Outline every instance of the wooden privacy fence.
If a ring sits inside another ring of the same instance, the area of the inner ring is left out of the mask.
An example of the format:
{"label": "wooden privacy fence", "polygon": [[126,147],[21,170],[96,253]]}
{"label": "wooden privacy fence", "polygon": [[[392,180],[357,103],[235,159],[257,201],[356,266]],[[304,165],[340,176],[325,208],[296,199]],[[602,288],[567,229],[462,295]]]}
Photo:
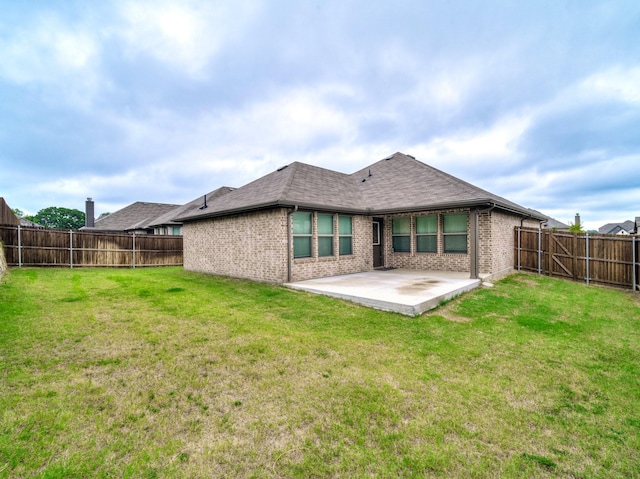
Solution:
{"label": "wooden privacy fence", "polygon": [[125,267],[174,266],[183,264],[183,240],[181,236],[140,235],[121,233],[88,232],[69,230],[32,228],[16,226],[0,226],[0,240],[4,245],[6,260],[9,266],[21,266],[96,267]]}
{"label": "wooden privacy fence", "polygon": [[597,283],[636,290],[640,289],[640,238],[633,236],[575,234],[571,233],[540,229],[515,227],[515,253],[514,264],[517,270],[533,271],[547,275],[592,283]]}

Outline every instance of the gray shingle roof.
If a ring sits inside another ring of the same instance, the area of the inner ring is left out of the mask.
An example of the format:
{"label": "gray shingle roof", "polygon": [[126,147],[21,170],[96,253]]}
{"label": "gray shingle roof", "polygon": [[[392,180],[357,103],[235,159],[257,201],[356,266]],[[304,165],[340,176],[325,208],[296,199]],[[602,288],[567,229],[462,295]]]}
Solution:
{"label": "gray shingle roof", "polygon": [[201,207],[204,203],[204,197],[206,196],[207,204],[213,201],[221,196],[234,190],[234,188],[224,186],[199,197],[184,205],[176,207],[169,211],[150,221],[148,225],[152,227],[164,225],[180,225],[180,222],[174,220],[186,211]]}
{"label": "gray shingle roof", "polygon": [[179,205],[144,202],[135,202],[129,206],[96,220],[94,227],[83,227],[82,230],[122,231],[128,231],[142,229],[149,229],[153,220],[158,217],[179,207]]}
{"label": "gray shingle roof", "polygon": [[206,209],[187,208],[176,220],[187,221],[279,206],[304,208],[358,214],[373,214],[473,206],[494,206],[538,219],[544,220],[545,216],[481,189],[401,153],[395,154],[352,174],[345,174],[326,169],[297,162],[292,163],[229,193],[211,202]]}
{"label": "gray shingle roof", "polygon": [[617,234],[621,231],[625,230],[624,231],[630,234],[632,234],[634,230],[635,224],[632,220],[628,220],[621,223],[609,223],[602,226],[597,231],[602,234]]}
{"label": "gray shingle roof", "polygon": [[568,230],[570,226],[553,218],[549,217],[548,218],[547,220],[543,225],[544,228],[562,230]]}

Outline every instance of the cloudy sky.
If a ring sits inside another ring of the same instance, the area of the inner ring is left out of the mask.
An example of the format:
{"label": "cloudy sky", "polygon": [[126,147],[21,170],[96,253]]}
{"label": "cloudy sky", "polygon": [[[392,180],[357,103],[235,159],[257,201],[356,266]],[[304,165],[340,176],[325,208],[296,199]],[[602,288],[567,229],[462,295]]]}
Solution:
{"label": "cloudy sky", "polygon": [[568,223],[578,211],[587,229],[640,216],[640,1],[485,0],[303,1],[286,0],[76,1],[0,2],[0,193],[10,206],[32,214],[50,205],[84,210],[85,197],[94,197],[97,215],[139,201],[182,204],[220,186],[240,186],[292,161],[301,161],[349,174],[398,150],[483,188]]}

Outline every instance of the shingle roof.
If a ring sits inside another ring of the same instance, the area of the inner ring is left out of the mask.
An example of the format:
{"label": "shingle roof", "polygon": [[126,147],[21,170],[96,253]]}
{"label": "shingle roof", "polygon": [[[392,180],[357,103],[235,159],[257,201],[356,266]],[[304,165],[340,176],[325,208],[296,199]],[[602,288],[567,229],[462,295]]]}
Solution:
{"label": "shingle roof", "polygon": [[609,223],[602,226],[597,231],[602,234],[616,234],[623,230],[628,233],[633,233],[635,225],[633,221],[629,220],[620,223]]}
{"label": "shingle roof", "polygon": [[234,188],[224,186],[217,189],[197,198],[186,204],[175,208],[155,218],[149,222],[149,226],[151,227],[163,225],[177,225],[182,224],[174,220],[186,211],[203,206],[205,202],[204,200],[205,196],[207,204],[213,201],[221,196],[234,190]]}
{"label": "shingle roof", "polygon": [[96,220],[94,227],[83,227],[82,230],[126,231],[150,228],[153,220],[163,214],[172,211],[181,205],[144,202],[135,202],[129,206]]}
{"label": "shingle roof", "polygon": [[494,206],[539,219],[545,219],[543,215],[481,189],[401,153],[395,154],[352,174],[345,174],[326,169],[297,162],[292,163],[229,193],[210,203],[206,209],[200,210],[193,208],[185,210],[176,220],[187,221],[281,206],[294,207],[360,214],[373,214],[473,206]]}
{"label": "shingle roof", "polygon": [[564,230],[568,230],[570,226],[553,218],[550,217],[549,216],[547,220],[543,225],[544,228],[553,229]]}

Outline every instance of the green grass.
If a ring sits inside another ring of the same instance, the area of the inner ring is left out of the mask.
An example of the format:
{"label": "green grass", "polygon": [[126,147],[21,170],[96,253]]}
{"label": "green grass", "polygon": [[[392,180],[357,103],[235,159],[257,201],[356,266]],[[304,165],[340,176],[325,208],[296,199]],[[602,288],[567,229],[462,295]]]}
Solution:
{"label": "green grass", "polygon": [[640,307],[639,295],[529,275],[512,275],[489,289],[480,289],[454,300],[431,313],[412,318],[273,286],[191,273],[174,268],[140,270],[12,269],[0,283],[0,478],[34,477],[38,478],[329,477],[564,477],[569,478],[640,477]]}

